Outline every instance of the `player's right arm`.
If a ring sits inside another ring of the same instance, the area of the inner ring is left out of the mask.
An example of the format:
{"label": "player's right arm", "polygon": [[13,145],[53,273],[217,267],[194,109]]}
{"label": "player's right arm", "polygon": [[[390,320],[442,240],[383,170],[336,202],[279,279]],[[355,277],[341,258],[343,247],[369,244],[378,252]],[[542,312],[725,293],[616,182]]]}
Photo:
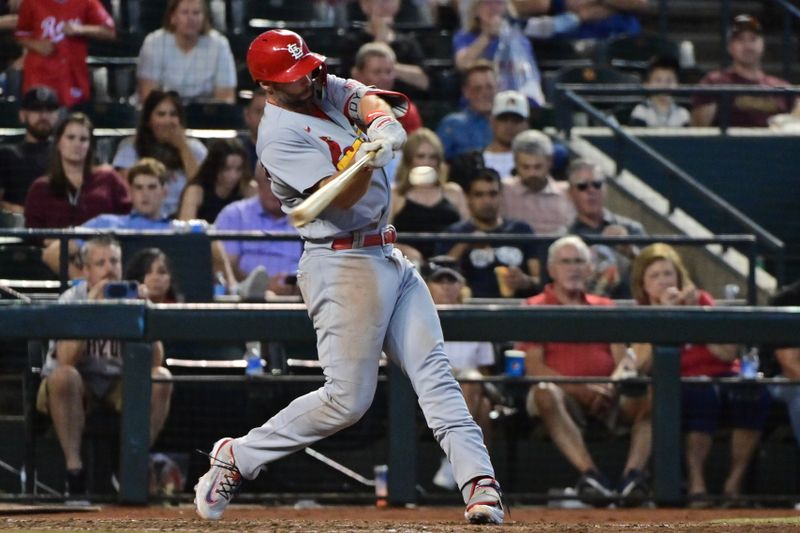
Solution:
{"label": "player's right arm", "polygon": [[[366,164],[330,204],[333,207],[341,209],[348,209],[354,206],[358,201],[367,191],[370,185],[373,168]],[[356,158],[353,159],[348,167],[330,176],[319,181],[309,192],[312,193],[334,179],[352,165]]]}

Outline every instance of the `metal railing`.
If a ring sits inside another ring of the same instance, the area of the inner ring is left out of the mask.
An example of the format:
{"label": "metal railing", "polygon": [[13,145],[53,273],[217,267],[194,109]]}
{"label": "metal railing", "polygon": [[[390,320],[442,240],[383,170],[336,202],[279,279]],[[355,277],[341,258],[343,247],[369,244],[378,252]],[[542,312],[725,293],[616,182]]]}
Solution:
{"label": "metal railing", "polygon": [[[783,258],[785,246],[781,240],[734,206],[706,187],[695,178],[641,140],[626,131],[618,124],[584,99],[581,95],[595,94],[606,95],[639,94],[649,95],[654,94],[690,95],[695,94],[800,94],[800,88],[775,89],[771,88],[731,86],[699,87],[684,87],[657,89],[645,88],[638,85],[570,84],[559,84],[556,88],[556,97],[555,104],[558,111],[558,125],[568,139],[571,135],[572,123],[572,108],[576,107],[588,114],[591,118],[612,131],[616,144],[614,158],[617,175],[624,169],[624,149],[628,144],[654,162],[670,176],[679,181],[716,211],[732,220],[746,231],[755,235],[760,243],[776,255],[776,277],[780,283],[783,279]],[[672,201],[668,210],[672,211]]]}
{"label": "metal railing", "polygon": [[[655,500],[660,504],[680,503],[680,446],[680,359],[678,346],[686,342],[700,343],[719,342],[790,345],[800,345],[800,308],[669,308],[647,307],[623,309],[549,306],[500,309],[495,306],[442,306],[439,313],[446,340],[604,342],[656,342],[653,363],[653,456]],[[195,340],[242,340],[267,337],[276,340],[314,339],[314,331],[304,305],[153,305],[140,302],[37,304],[0,301],[0,339],[57,338],[113,338],[129,341],[123,352],[123,398],[120,479],[120,502],[131,504],[147,503],[147,458],[148,454],[151,350],[146,341],[191,338]],[[410,385],[396,366],[389,365],[389,427],[390,503],[416,503],[415,476],[416,445],[415,416],[416,402]],[[526,378],[504,378],[523,382]]]}
{"label": "metal railing", "polygon": [[[748,261],[748,272],[746,278],[748,304],[755,305],[757,301],[756,273],[758,249],[756,236],[745,234],[724,234],[711,237],[692,237],[680,235],[613,236],[581,236],[587,244],[616,245],[644,245],[659,242],[675,245],[701,246],[718,245],[725,247],[739,245],[743,247]],[[86,239],[96,235],[104,234],[145,239],[152,236],[180,238],[187,234],[171,230],[100,230],[81,228],[59,229],[0,228],[0,238],[27,240],[56,239],[60,240],[60,269],[59,278],[62,290],[67,290],[69,279],[68,273],[69,253],[67,242],[71,239]],[[398,242],[411,244],[422,242],[453,243],[530,244],[538,244],[538,258],[542,265],[546,263],[547,246],[562,235],[541,235],[495,234],[489,235],[442,233],[400,233]],[[216,230],[211,228],[203,233],[210,240],[241,240],[300,241],[300,236],[290,232],[234,231]]]}

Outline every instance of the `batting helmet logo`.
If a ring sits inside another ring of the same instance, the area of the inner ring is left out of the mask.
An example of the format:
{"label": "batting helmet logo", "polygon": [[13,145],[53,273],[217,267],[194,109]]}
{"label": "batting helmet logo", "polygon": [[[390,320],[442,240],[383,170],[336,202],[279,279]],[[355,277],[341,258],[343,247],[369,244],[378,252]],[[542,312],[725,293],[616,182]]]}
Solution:
{"label": "batting helmet logo", "polygon": [[319,67],[324,68],[325,56],[311,52],[302,37],[296,33],[288,30],[271,30],[263,33],[254,39],[248,50],[247,59],[248,70],[255,81],[289,83],[297,80],[309,74]]}

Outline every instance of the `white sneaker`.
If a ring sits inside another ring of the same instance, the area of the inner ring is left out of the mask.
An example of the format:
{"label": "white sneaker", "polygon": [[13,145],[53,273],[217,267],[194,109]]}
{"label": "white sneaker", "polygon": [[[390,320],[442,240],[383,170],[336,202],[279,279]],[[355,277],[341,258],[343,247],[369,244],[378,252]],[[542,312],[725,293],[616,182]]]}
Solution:
{"label": "white sneaker", "polygon": [[448,459],[446,457],[442,458],[440,466],[432,480],[433,484],[443,489],[450,490],[454,490],[458,488],[458,486],[453,474],[452,467]]}
{"label": "white sneaker", "polygon": [[465,514],[467,521],[473,524],[502,524],[504,517],[504,506],[502,500],[502,492],[499,484],[495,479],[486,477],[473,481],[469,498],[466,505]]}
{"label": "white sneaker", "polygon": [[195,503],[197,513],[203,518],[213,520],[219,520],[233,497],[238,493],[242,482],[242,476],[236,465],[232,450],[232,438],[224,438],[216,442],[209,455],[211,467],[208,472],[201,477],[195,487]]}

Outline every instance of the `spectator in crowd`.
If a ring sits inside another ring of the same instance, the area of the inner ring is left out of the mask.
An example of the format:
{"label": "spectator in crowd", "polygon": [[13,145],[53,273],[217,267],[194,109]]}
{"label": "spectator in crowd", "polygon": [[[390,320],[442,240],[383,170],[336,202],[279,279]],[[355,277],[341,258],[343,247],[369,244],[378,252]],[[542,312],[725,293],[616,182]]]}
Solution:
{"label": "spectator in crowd", "polygon": [[[649,394],[634,396],[621,396],[612,383],[553,383],[543,382],[530,388],[526,405],[529,415],[542,418],[552,439],[561,452],[581,474],[575,489],[583,496],[612,497],[615,491],[608,479],[598,468],[587,449],[579,425],[584,425],[589,415],[613,427],[613,419],[618,413],[627,422],[632,424],[628,456],[617,488],[621,496],[646,496],[646,478],[643,472],[651,452],[651,403]],[[532,376],[605,377],[622,371],[637,372],[637,361],[627,355],[625,345],[604,343],[522,343],[518,348],[526,352],[525,374]],[[548,251],[547,266],[552,283],[545,286],[543,293],[528,299],[525,304],[530,306],[551,305],[613,306],[609,299],[586,293],[586,282],[591,273],[590,250],[579,237],[568,235],[551,244]]]}
{"label": "spectator in crowd", "polygon": [[[467,218],[468,214],[465,197],[460,186],[447,180],[446,171],[443,160],[443,147],[440,140],[432,130],[421,128],[409,136],[404,146],[392,193],[390,221],[402,232],[435,232],[442,231],[449,226]],[[425,258],[432,255],[434,243],[420,243],[413,244]]]}
{"label": "spectator in crowd", "polygon": [[[774,398],[785,402],[796,442],[800,445],[800,386],[775,384],[769,387],[770,392]],[[777,365],[777,374],[789,380],[800,380],[800,346],[782,346],[774,348],[774,358]],[[782,289],[771,298],[769,302],[770,306],[800,306],[800,280]]]}
{"label": "spectator in crowd", "polygon": [[[469,289],[463,276],[459,271],[456,263],[450,256],[437,256],[429,259],[423,272],[434,303],[438,305],[451,305],[463,303],[463,295]],[[494,347],[488,342],[460,341],[445,341],[444,347],[456,379],[474,379],[490,374],[495,361]],[[492,422],[489,415],[493,407],[493,399],[499,395],[489,383],[459,383],[469,411],[482,431],[485,443],[488,448],[492,440]],[[457,488],[450,464],[446,457],[442,457],[441,464],[433,480],[434,484],[442,488],[453,490]]]}
{"label": "spectator in crowd", "polygon": [[[641,26],[636,14],[644,12],[648,7],[648,0],[511,0],[517,9],[520,16],[540,18],[536,15],[550,15],[549,20],[542,21],[549,27],[549,32],[534,34],[526,32],[533,37],[544,38],[555,37],[574,40],[605,40],[618,35],[638,35],[641,31]],[[573,20],[563,16],[568,14],[574,15]]]}
{"label": "spectator in crowd", "polygon": [[394,28],[394,19],[400,7],[400,0],[359,0],[360,7],[367,19],[366,23],[363,27],[350,30],[343,36],[340,54],[342,61],[342,71],[344,76],[350,74],[359,48],[368,43],[384,43],[394,51],[395,59],[396,90],[412,96],[425,94],[431,84],[427,74],[421,66],[424,62],[425,56],[420,44],[412,34],[397,32]]}
{"label": "spectator in crowd", "polygon": [[529,105],[525,96],[517,91],[503,91],[495,95],[490,122],[492,133],[492,139],[482,153],[485,166],[496,170],[501,177],[511,176],[514,166],[514,158],[511,145],[514,138],[528,127]]}
{"label": "spectator in crowd", "polygon": [[[397,75],[397,65],[394,51],[386,44],[381,42],[371,42],[363,45],[355,55],[355,62],[350,73],[352,78],[366,85],[389,91],[395,90]],[[417,107],[410,99],[408,105],[408,111],[399,120],[408,134],[413,132],[422,126],[422,120]]]}
{"label": "spectator in crowd", "polygon": [[[537,257],[537,247],[534,243],[521,244],[495,245],[474,243],[459,243],[454,246],[440,245],[438,253],[446,253],[457,260],[474,296],[488,298],[523,296],[535,293],[539,286],[539,267]],[[470,234],[508,234],[533,235],[533,230],[524,222],[500,216],[501,181],[498,174],[493,169],[480,169],[465,191],[470,215],[468,220],[447,227],[449,233]]]}
{"label": "spectator in crowd", "polygon": [[491,142],[492,134],[489,122],[493,105],[494,98],[497,92],[497,78],[492,64],[487,61],[479,61],[464,70],[461,87],[463,96],[466,102],[466,108],[461,111],[450,113],[441,119],[436,131],[444,146],[445,158],[448,162],[452,160],[457,156],[471,150],[482,150]]}
{"label": "spectator in crowd", "polygon": [[[734,18],[729,30],[727,45],[727,50],[732,60],[731,66],[726,69],[710,72],[698,84],[703,85],[744,85],[766,87],[786,87],[790,85],[788,81],[766,74],[762,69],[762,60],[764,52],[764,38],[760,22],[753,15],[741,14]],[[800,113],[797,99],[792,96],[733,95],[730,99],[730,106],[727,125],[735,127],[766,127],[771,116],[779,114]],[[721,99],[719,95],[696,95],[693,99],[692,126],[711,126],[720,124]]]}
{"label": "spectator in crowd", "polygon": [[0,182],[0,209],[17,213],[23,213],[26,194],[34,180],[46,173],[52,146],[52,136],[59,114],[59,103],[56,95],[49,87],[42,86],[32,88],[24,95],[20,104],[19,119],[25,128],[24,140],[16,144],[0,146]]}
{"label": "spectator in crowd", "polygon": [[235,104],[236,70],[233,55],[227,38],[211,27],[208,3],[204,0],[168,0],[162,27],[147,35],[140,51],[137,65],[138,91],[139,101],[144,102],[153,90],[176,91],[183,99],[210,99]]}
{"label": "spectator in crowd", "polygon": [[180,206],[178,218],[182,220],[200,219],[213,223],[221,210],[230,203],[254,195],[251,183],[252,176],[247,163],[247,152],[237,139],[217,139],[211,145],[207,155],[194,178],[184,190]]}
{"label": "spectator in crowd", "polygon": [[[68,494],[73,497],[86,493],[86,474],[81,457],[81,441],[87,412],[100,405],[106,405],[119,412],[121,408],[122,396],[121,380],[122,366],[121,341],[114,339],[96,340],[51,340],[42,373],[43,379],[37,395],[36,409],[51,417],[66,462]],[[66,303],[85,301],[95,302],[105,300],[104,289],[109,283],[121,280],[121,252],[119,244],[109,236],[91,238],[82,246],[81,253],[85,282],[75,285],[60,296],[59,302]],[[150,444],[154,443],[168,416],[172,387],[170,383],[154,382],[152,386],[150,418]],[[163,366],[163,348],[160,341],[154,341],[152,347],[151,374],[153,378],[168,378],[171,374]],[[145,286],[140,286],[139,297],[147,297]]]}
{"label": "spectator in crowd", "polygon": [[574,218],[575,210],[568,196],[566,183],[556,181],[550,174],[553,158],[553,146],[549,137],[540,131],[530,129],[518,134],[512,142],[512,150],[514,158],[515,174],[505,179],[503,185],[502,211],[505,216],[523,221],[530,225],[537,234],[548,235],[564,234]]}
{"label": "spectator in crowd", "polygon": [[[302,250],[301,243],[294,241],[223,241],[224,249],[232,267],[235,279],[240,281],[237,291],[243,299],[264,299],[265,291],[269,290],[278,295],[298,294],[295,275]],[[291,232],[296,231],[281,208],[280,202],[273,193],[263,167],[259,165],[254,176],[257,186],[257,195],[234,202],[221,210],[214,224],[217,230],[244,231]]]}
{"label": "spectator in crowd", "polygon": [[252,91],[243,91],[240,94],[244,93],[243,101],[243,117],[247,130],[246,134],[242,134],[238,137],[245,149],[248,157],[248,167],[253,174],[258,163],[258,159],[255,148],[257,139],[259,125],[263,116],[266,103],[266,94],[263,88],[258,87]]}
{"label": "spectator in crowd", "polygon": [[99,0],[65,0],[58,2],[45,2],[37,0],[23,0],[19,9],[16,37],[18,41],[26,50],[23,71],[23,93],[34,87],[42,85],[52,88],[58,95],[60,103],[68,108],[90,99],[90,84],[87,60],[88,52],[87,38],[113,40],[116,35],[114,22]]}
{"label": "spectator in crowd", "polygon": [[[691,117],[688,110],[676,104],[673,97],[668,94],[654,94],[647,98],[633,109],[629,122],[631,126],[648,127],[685,127],[689,125]],[[670,57],[656,57],[648,63],[645,79],[644,87],[652,89],[665,87],[674,88],[678,86],[680,67],[678,61]]]}
{"label": "spectator in crowd", "polygon": [[26,198],[24,212],[26,226],[32,228],[65,228],[79,225],[94,217],[104,213],[124,214],[130,212],[131,202],[128,189],[122,177],[110,167],[93,167],[94,151],[93,125],[84,113],[72,113],[59,123],[55,130],[53,147],[47,175],[37,178],[30,187]]}
{"label": "spectator in crowd", "polygon": [[[607,192],[606,180],[597,166],[584,159],[575,159],[568,168],[569,195],[576,209],[576,218],[567,232],[581,236],[641,236],[646,235],[642,224],[634,220],[612,212],[605,207]],[[630,298],[630,265],[638,250],[637,246],[621,245],[614,248],[603,245],[595,245],[591,247],[593,263],[593,273],[587,284],[589,293],[616,298]]]}
{"label": "spectator in crowd", "polygon": [[163,163],[171,174],[167,186],[167,197],[162,206],[162,216],[173,216],[177,211],[181,195],[187,181],[193,179],[208,150],[200,140],[187,137],[184,110],[177,92],[171,91],[152,90],[144,102],[135,135],[121,140],[111,164],[124,175],[131,166],[144,157],[152,157]]}
{"label": "spectator in crowd", "polygon": [[177,303],[183,300],[178,290],[171,261],[164,252],[157,248],[145,248],[135,253],[127,263],[124,279],[136,281],[146,287],[148,300],[154,303]]}
{"label": "spectator in crowd", "polygon": [[[758,444],[768,413],[769,395],[763,386],[752,384],[745,386],[738,384],[710,384],[695,383],[682,385],[682,407],[688,496],[692,507],[708,506],[709,502],[702,499],[707,493],[704,466],[712,446],[712,436],[722,421],[731,427],[731,443],[730,466],[723,490],[725,495],[735,500],[739,498],[745,473]],[[670,245],[655,243],[643,249],[634,262],[632,270],[632,292],[639,305],[694,306],[714,306],[714,300],[707,292],[697,289],[692,282],[680,256]],[[735,375],[734,364],[738,350],[736,345],[720,344],[685,344],[681,350],[681,377],[729,377]],[[650,360],[652,347],[648,344],[635,345],[638,356]]]}
{"label": "spectator in crowd", "polygon": [[18,43],[14,35],[18,21],[18,13],[21,0],[6,0],[0,2],[0,90],[5,97],[21,98],[22,72],[24,60],[24,50]]}
{"label": "spectator in crowd", "polygon": [[[132,208],[129,214],[102,214],[83,223],[80,227],[90,229],[165,230],[178,226],[178,222],[162,216],[162,205],[166,197],[169,174],[165,166],[154,158],[144,158],[128,170],[128,179],[132,202]],[[59,273],[60,265],[60,240],[54,240],[43,249],[42,259],[55,273]],[[72,280],[81,276],[82,270],[79,253],[79,249],[83,242],[78,240],[69,241],[69,275]],[[218,241],[212,241],[212,255],[215,271],[226,273],[228,281],[234,278]]]}
{"label": "spectator in crowd", "polygon": [[510,0],[474,0],[469,7],[468,25],[454,34],[453,39],[454,62],[457,69],[462,71],[479,59],[493,61],[498,75],[498,84],[501,90],[517,90],[525,94],[533,104],[540,106],[544,104],[544,98],[541,87],[541,77],[530,40],[517,28],[510,23],[516,12]]}

